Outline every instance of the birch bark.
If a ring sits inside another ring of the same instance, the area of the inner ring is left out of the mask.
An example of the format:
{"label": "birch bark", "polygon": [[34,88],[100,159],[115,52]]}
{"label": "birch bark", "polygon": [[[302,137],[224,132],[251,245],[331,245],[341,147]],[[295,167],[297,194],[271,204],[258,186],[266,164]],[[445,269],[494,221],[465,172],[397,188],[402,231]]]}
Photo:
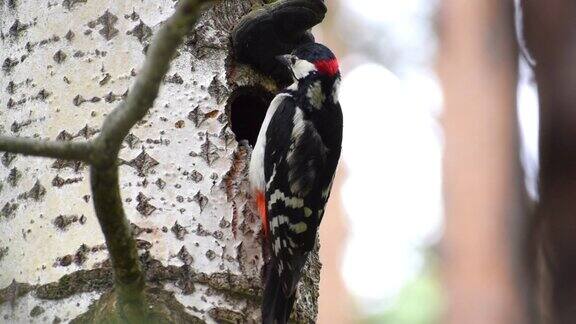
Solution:
{"label": "birch bark", "polygon": [[[229,35],[238,20],[260,2],[255,0],[226,0],[207,11],[179,49],[152,108],[124,140],[119,160],[121,193],[126,215],[131,223],[148,284],[158,290],[158,296],[175,296],[174,309],[184,309],[187,321],[213,322],[258,322],[260,312],[262,255],[259,219],[250,200],[246,175],[250,146],[236,138],[232,130],[231,109],[240,109],[240,114],[252,115],[251,102],[266,100],[277,90],[274,82],[245,66],[235,64],[231,54]],[[53,1],[12,0],[0,2],[0,135],[79,142],[97,138],[105,117],[124,99],[138,74],[153,35],[173,12],[176,1],[101,1],[73,0]],[[107,249],[94,210],[86,163],[21,156],[10,153],[0,153],[0,317],[6,322],[67,322],[86,312],[113,284]],[[315,255],[300,287],[296,318],[300,322],[313,322],[317,312],[319,264]],[[243,104],[232,104],[240,97]]]}

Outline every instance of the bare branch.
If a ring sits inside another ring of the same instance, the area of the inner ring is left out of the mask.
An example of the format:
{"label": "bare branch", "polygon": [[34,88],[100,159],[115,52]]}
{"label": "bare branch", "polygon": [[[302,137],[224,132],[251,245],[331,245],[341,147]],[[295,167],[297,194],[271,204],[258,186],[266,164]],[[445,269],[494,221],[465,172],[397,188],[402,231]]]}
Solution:
{"label": "bare branch", "polygon": [[118,168],[114,166],[106,169],[98,169],[92,165],[90,172],[91,176],[91,185],[94,201],[94,205],[98,220],[104,235],[112,263],[114,274],[116,292],[120,302],[121,312],[131,316],[144,316],[144,291],[145,281],[143,272],[138,261],[138,255],[135,241],[132,236],[128,220],[125,215],[120,194]]}
{"label": "bare branch", "polygon": [[23,154],[24,155],[63,159],[90,162],[94,150],[91,142],[82,142],[44,141],[18,137],[12,137],[0,136],[0,151]]}
{"label": "bare branch", "polygon": [[[108,152],[117,152],[123,140],[133,126],[142,119],[152,106],[158,94],[160,85],[163,78],[170,68],[170,60],[174,55],[183,38],[190,30],[198,18],[202,5],[211,2],[206,0],[181,1],[174,15],[167,20],[165,24],[157,33],[147,53],[147,57],[137,79],[128,96],[105,120],[100,138],[103,148]],[[114,163],[113,159],[108,161],[108,163]]]}

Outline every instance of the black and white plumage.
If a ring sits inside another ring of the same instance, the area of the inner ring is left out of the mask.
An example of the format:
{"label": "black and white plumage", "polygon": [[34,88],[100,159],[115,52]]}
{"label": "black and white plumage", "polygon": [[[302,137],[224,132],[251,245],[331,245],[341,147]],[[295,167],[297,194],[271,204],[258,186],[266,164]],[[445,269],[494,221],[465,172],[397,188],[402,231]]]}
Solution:
{"label": "black and white plumage", "polygon": [[255,146],[250,163],[250,179],[262,218],[266,240],[271,252],[271,258],[268,268],[262,309],[263,323],[287,323],[295,300],[296,287],[309,253],[314,247],[318,230],[330,192],[334,175],[340,155],[342,138],[342,114],[337,95],[340,78],[337,60],[331,51],[321,44],[311,43],[297,48],[293,53],[279,58],[290,68],[295,82],[276,96],[269,107]]}

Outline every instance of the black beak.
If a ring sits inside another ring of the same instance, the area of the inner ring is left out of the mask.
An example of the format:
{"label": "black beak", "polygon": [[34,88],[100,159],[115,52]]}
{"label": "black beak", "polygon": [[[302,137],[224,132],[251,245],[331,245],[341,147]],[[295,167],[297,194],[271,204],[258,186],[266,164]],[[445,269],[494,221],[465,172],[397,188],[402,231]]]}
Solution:
{"label": "black beak", "polygon": [[288,67],[291,65],[291,61],[292,55],[288,54],[284,55],[282,55],[276,56],[276,60],[277,60],[283,65]]}

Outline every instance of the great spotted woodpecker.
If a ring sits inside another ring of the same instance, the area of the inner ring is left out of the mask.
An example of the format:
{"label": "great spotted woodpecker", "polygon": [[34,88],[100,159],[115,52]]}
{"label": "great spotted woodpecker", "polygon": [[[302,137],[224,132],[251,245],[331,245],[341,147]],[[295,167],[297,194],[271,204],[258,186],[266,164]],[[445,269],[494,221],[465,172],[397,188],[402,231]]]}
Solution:
{"label": "great spotted woodpecker", "polygon": [[278,93],[269,106],[251,157],[249,176],[262,220],[266,243],[271,251],[271,258],[268,265],[262,310],[263,324],[282,324],[288,321],[295,299],[296,287],[309,253],[314,247],[318,229],[324,213],[341,150],[343,120],[338,98],[340,75],[337,59],[327,47],[317,43],[308,43],[297,48],[290,54],[277,57],[288,67],[295,82]]}

